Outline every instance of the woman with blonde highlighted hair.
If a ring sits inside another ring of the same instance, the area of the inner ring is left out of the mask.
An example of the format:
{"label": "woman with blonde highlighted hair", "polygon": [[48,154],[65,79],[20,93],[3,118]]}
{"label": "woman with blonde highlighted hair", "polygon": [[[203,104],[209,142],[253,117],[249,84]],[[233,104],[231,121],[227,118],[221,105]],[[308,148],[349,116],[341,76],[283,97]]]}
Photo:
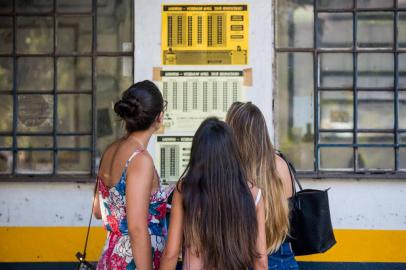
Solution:
{"label": "woman with blonde highlighted hair", "polygon": [[245,103],[239,102],[234,102],[230,108],[226,117],[226,121],[232,129],[238,142],[240,152],[247,175],[248,179],[262,190],[265,208],[265,219],[267,250],[269,255],[268,260],[268,269],[298,269],[298,265],[296,261],[287,237],[289,230],[289,215],[288,198],[292,196],[292,183],[289,170],[285,161],[277,155],[275,150],[271,142],[265,119],[259,108],[250,102]]}

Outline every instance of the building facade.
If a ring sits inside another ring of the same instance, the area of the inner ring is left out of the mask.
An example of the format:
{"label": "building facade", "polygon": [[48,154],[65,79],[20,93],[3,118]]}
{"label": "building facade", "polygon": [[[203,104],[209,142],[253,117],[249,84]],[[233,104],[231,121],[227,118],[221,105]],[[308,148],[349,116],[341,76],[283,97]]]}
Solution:
{"label": "building facade", "polygon": [[[101,0],[10,0],[0,2],[0,176],[0,269],[71,269],[75,261],[75,253],[83,248],[97,166],[103,149],[123,133],[122,127],[113,112],[112,105],[132,82],[153,78],[156,67],[168,70],[213,70],[208,66],[180,66],[162,65],[162,4],[247,4],[249,15],[249,49],[247,65],[217,65],[215,70],[238,71],[252,69],[252,84],[246,87],[245,98],[257,104],[263,112],[276,147],[282,150],[294,164],[305,188],[330,189],[329,194],[332,219],[338,244],[326,253],[298,258],[302,269],[406,269],[406,61],[406,0],[275,0],[219,1]],[[100,221],[95,221],[91,231],[88,255],[89,260],[97,260],[105,237]],[[153,143],[149,150],[154,157],[159,156]]]}

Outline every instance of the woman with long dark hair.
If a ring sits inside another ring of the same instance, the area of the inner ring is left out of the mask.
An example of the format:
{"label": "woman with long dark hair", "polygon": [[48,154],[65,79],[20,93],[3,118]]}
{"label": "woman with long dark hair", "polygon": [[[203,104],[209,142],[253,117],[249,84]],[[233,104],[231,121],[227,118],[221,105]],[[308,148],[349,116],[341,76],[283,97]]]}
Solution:
{"label": "woman with long dark hair", "polygon": [[114,110],[124,122],[127,133],[124,137],[111,144],[103,154],[97,179],[98,183],[98,191],[95,202],[95,216],[102,219],[108,234],[103,252],[97,266],[99,270],[159,269],[160,256],[164,248],[166,236],[166,202],[171,189],[161,186],[159,177],[154,167],[152,158],[147,151],[147,146],[152,134],[161,127],[165,103],[159,90],[152,81],[142,81],[133,85],[124,92],[121,99],[115,103]]}
{"label": "woman with long dark hair", "polygon": [[298,269],[298,265],[294,257],[290,244],[286,241],[289,230],[289,219],[288,198],[292,196],[292,182],[287,164],[282,158],[277,155],[270,139],[265,119],[259,108],[250,102],[245,103],[239,102],[234,102],[227,113],[226,121],[230,126],[236,137],[244,166],[248,179],[263,191],[263,195],[265,214],[266,240],[267,250],[270,255],[268,258],[269,269]]}
{"label": "woman with long dark hair", "polygon": [[260,190],[248,181],[242,165],[236,141],[230,128],[224,122],[214,118],[209,118],[202,123],[195,134],[192,145],[190,160],[186,170],[180,180],[174,193],[168,239],[161,261],[161,270],[174,269],[181,249],[183,246],[183,270],[242,270],[252,267],[256,269],[267,269],[264,208]]}

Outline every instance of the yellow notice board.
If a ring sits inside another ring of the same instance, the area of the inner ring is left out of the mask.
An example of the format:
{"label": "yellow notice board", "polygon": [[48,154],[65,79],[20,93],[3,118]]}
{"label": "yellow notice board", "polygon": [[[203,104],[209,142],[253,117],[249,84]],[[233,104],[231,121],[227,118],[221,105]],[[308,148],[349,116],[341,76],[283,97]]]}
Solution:
{"label": "yellow notice board", "polygon": [[244,4],[217,4],[215,5],[162,5],[162,65],[248,65],[248,5]]}

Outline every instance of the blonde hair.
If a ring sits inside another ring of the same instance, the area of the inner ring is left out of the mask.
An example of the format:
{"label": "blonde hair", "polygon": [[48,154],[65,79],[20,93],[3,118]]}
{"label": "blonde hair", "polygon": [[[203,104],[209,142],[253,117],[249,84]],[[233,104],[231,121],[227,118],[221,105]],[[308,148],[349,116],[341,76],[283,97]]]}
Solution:
{"label": "blonde hair", "polygon": [[281,246],[289,232],[289,211],[288,202],[284,193],[284,189],[282,180],[277,171],[275,160],[275,150],[270,139],[265,119],[259,108],[250,102],[244,103],[234,102],[227,113],[226,121],[234,131],[240,150],[243,163],[247,173],[248,179],[262,189],[265,208],[265,218],[267,249],[269,253],[274,252]]}

